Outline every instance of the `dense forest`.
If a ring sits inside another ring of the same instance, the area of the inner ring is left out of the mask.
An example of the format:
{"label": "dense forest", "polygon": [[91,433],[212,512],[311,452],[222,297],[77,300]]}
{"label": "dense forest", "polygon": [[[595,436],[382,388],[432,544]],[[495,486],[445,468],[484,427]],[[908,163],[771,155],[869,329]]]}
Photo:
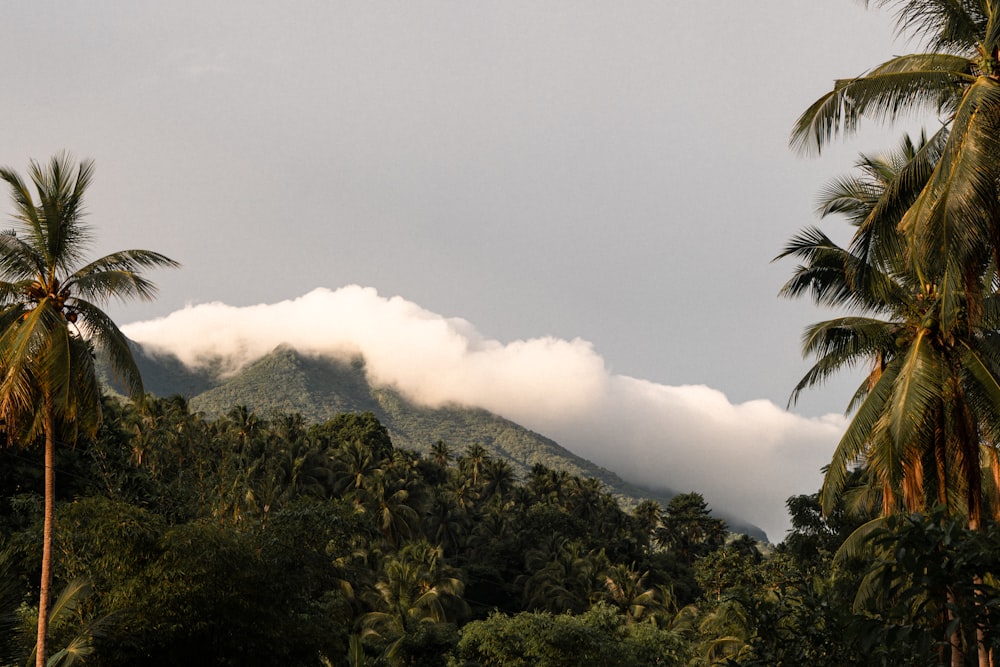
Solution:
{"label": "dense forest", "polygon": [[[787,503],[795,529],[776,549],[728,532],[697,493],[680,494],[665,506],[647,501],[625,512],[600,483],[537,465],[524,480],[474,443],[436,443],[427,457],[395,446],[373,414],[346,414],[312,425],[293,413],[265,418],[239,406],[214,421],[191,412],[183,399],[175,397],[135,405],[104,399],[104,423],[95,437],[57,446],[57,521],[50,654],[58,665],[82,656],[91,665],[582,665],[934,665],[944,636],[947,610],[964,613],[976,579],[1000,567],[1000,533],[991,529],[972,532],[938,516],[905,518],[875,537],[889,546],[876,561],[833,556],[863,519],[838,510],[823,518],[817,496],[793,497]],[[22,665],[34,643],[42,506],[42,450],[11,447],[0,450],[0,665]],[[981,613],[990,611],[1000,598],[985,586]],[[943,605],[945,589],[957,604]]]}

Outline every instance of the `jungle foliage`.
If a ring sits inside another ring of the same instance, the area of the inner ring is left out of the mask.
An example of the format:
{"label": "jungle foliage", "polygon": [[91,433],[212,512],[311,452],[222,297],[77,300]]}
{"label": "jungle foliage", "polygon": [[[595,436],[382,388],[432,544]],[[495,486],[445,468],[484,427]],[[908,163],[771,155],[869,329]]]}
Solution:
{"label": "jungle foliage", "polygon": [[[697,492],[678,495],[664,506],[649,500],[627,511],[597,481],[536,465],[524,479],[475,443],[456,448],[439,440],[426,456],[396,447],[372,413],[343,414],[324,423],[308,423],[294,412],[261,416],[240,406],[213,420],[192,412],[183,398],[149,399],[141,406],[104,399],[104,421],[96,436],[58,447],[54,587],[66,597],[50,624],[50,663],[110,666],[131,664],[294,665],[871,665],[936,664],[943,637],[935,630],[943,611],[932,591],[958,578],[970,585],[954,592],[955,614],[990,614],[999,596],[991,586],[1000,550],[1000,533],[917,515],[887,526],[875,538],[878,558],[834,557],[844,540],[868,519],[840,508],[823,515],[817,495],[789,499],[793,530],[776,549],[728,532]],[[0,459],[0,665],[23,665],[33,646],[42,515],[42,453],[35,449],[3,448]],[[967,603],[976,595],[989,602],[979,609]]]}

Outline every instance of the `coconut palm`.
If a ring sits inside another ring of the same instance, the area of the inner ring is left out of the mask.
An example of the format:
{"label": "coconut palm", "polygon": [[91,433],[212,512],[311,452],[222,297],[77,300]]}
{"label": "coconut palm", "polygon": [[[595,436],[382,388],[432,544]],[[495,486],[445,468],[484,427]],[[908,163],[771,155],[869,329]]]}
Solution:
{"label": "coconut palm", "polygon": [[638,537],[638,542],[644,549],[648,548],[656,529],[660,524],[662,510],[662,506],[655,500],[647,499],[639,502],[634,508],[631,515],[631,519],[633,526],[633,533]]}
{"label": "coconut palm", "polygon": [[364,637],[377,637],[386,642],[385,657],[389,664],[399,664],[402,640],[421,623],[442,623],[453,622],[463,617],[469,610],[463,598],[464,584],[456,570],[444,563],[442,550],[422,540],[409,544],[384,562],[382,571],[371,597],[375,610],[363,615],[360,621]]}
{"label": "coconut palm", "polygon": [[383,460],[361,438],[355,438],[346,443],[342,448],[334,450],[331,456],[336,471],[334,485],[335,490],[355,499],[355,502],[360,502],[360,496],[380,477],[385,473]]}
{"label": "coconut palm", "polygon": [[481,496],[483,500],[488,501],[496,499],[497,502],[505,503],[517,481],[515,472],[507,460],[498,458],[489,458],[484,462],[482,473],[483,488]]}
{"label": "coconut palm", "polygon": [[820,213],[847,213],[856,230],[850,249],[841,248],[818,229],[807,229],[791,240],[781,255],[805,260],[781,292],[792,297],[809,293],[820,304],[845,308],[850,314],[810,326],[804,336],[804,350],[818,359],[793,392],[792,402],[803,389],[820,384],[834,373],[848,367],[866,364],[870,370],[847,409],[856,410],[828,468],[820,500],[828,511],[845,488],[850,467],[862,461],[870,478],[879,482],[885,514],[922,509],[929,502],[940,502],[967,513],[970,526],[979,526],[983,509],[982,461],[997,469],[995,444],[1000,426],[1000,342],[995,332],[1000,320],[1000,304],[992,292],[993,272],[982,276],[975,300],[978,312],[974,324],[965,295],[955,295],[953,322],[961,325],[945,331],[941,316],[943,295],[938,285],[925,283],[905,257],[905,232],[892,223],[923,190],[921,177],[929,177],[936,166],[938,136],[926,142],[904,141],[896,152],[883,156],[862,156],[858,163],[859,175],[834,182],[824,195]]}
{"label": "coconut palm", "polygon": [[617,608],[624,616],[628,625],[648,619],[657,619],[665,616],[671,603],[669,591],[664,587],[648,586],[649,571],[641,573],[624,564],[617,564],[608,568],[604,576],[604,590],[598,592],[595,597],[608,603]]}
{"label": "coconut palm", "polygon": [[609,565],[604,551],[586,551],[582,543],[568,539],[557,534],[551,534],[536,547],[525,552],[525,568],[528,573],[519,577],[517,582],[523,590],[524,605],[527,609],[540,611],[582,613],[586,608],[591,597],[603,584],[603,574]]}
{"label": "coconut palm", "polygon": [[398,547],[406,541],[416,538],[421,530],[421,509],[419,499],[412,496],[410,491],[398,480],[388,480],[384,477],[378,477],[366,492],[366,497],[362,504],[372,513],[386,542],[393,547]]}
{"label": "coconut palm", "polygon": [[430,509],[424,519],[426,535],[448,555],[457,553],[463,544],[471,526],[472,522],[468,512],[459,507],[455,499],[440,489],[436,487]]}
{"label": "coconut palm", "polygon": [[480,473],[483,467],[491,458],[485,447],[477,443],[475,443],[467,447],[466,453],[458,458],[459,469],[471,477],[473,488],[477,488],[479,484],[479,479]]}
{"label": "coconut palm", "polygon": [[998,256],[1000,205],[1000,0],[867,0],[865,5],[893,6],[899,31],[925,45],[928,51],[896,57],[860,76],[837,81],[832,89],[806,110],[793,128],[792,143],[805,150],[818,150],[837,134],[854,132],[863,118],[894,121],[903,114],[922,109],[936,113],[949,132],[934,168],[918,195],[900,219],[915,274],[921,284],[934,286],[933,305],[938,326],[945,337],[966,324],[979,327],[982,274]]}
{"label": "coconut palm", "polygon": [[[795,256],[805,261],[781,292],[789,297],[810,293],[818,303],[845,308],[850,314],[810,326],[804,335],[804,350],[818,359],[793,392],[793,401],[800,390],[817,384],[844,367],[868,364],[869,371],[847,409],[855,413],[835,452],[824,481],[820,501],[828,512],[844,491],[850,468],[862,464],[863,478],[879,486],[883,516],[902,510],[913,512],[937,503],[966,516],[970,528],[979,528],[984,508],[983,463],[992,468],[994,479],[1000,479],[996,445],[1000,431],[1000,308],[996,291],[996,264],[964,275],[962,290],[943,288],[941,281],[928,280],[925,266],[910,261],[913,246],[907,241],[916,231],[906,225],[907,217],[928,191],[924,179],[932,181],[944,157],[935,148],[951,140],[940,137],[916,144],[906,140],[895,154],[883,158],[861,157],[858,176],[835,182],[824,196],[821,213],[844,212],[857,228],[850,249],[841,248],[818,229],[808,229],[791,240],[781,256]],[[952,637],[952,664],[961,662],[961,651]],[[986,661],[986,649],[980,642],[980,662]]]}
{"label": "coconut palm", "polygon": [[135,398],[143,394],[142,382],[125,337],[101,308],[112,299],[152,299],[156,287],[139,273],[143,269],[178,266],[175,262],[158,253],[142,250],[119,251],[87,263],[81,263],[91,239],[91,227],[84,222],[84,195],[93,175],[93,163],[85,160],[75,167],[66,154],[54,157],[46,166],[32,161],[28,170],[34,191],[15,171],[0,167],[0,177],[8,184],[14,208],[12,232],[0,234],[0,416],[12,441],[26,444],[44,436],[45,466],[45,504],[36,665],[45,665],[54,506],[54,459],[57,440],[74,440],[78,432],[94,433],[100,420],[100,386],[93,353],[100,351],[107,357],[123,389]]}
{"label": "coconut palm", "polygon": [[450,448],[445,441],[438,439],[431,447],[430,451],[431,459],[436,463],[443,468],[447,468],[450,463],[454,458]]}

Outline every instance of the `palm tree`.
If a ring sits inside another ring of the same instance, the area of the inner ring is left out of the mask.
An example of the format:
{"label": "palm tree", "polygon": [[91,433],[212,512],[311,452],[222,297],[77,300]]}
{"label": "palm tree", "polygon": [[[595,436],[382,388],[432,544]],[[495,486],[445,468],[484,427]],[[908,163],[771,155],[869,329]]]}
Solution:
{"label": "palm tree", "polygon": [[[883,516],[902,510],[913,512],[938,502],[966,516],[970,528],[979,528],[984,507],[983,462],[992,469],[995,479],[1000,472],[995,445],[1000,434],[1000,305],[996,291],[996,265],[967,276],[962,290],[948,293],[908,258],[908,237],[914,233],[904,222],[927,192],[926,179],[933,179],[950,138],[941,135],[916,144],[906,139],[895,154],[879,158],[861,156],[858,176],[836,181],[824,195],[821,213],[843,212],[857,228],[849,249],[841,248],[817,229],[808,229],[790,241],[781,256],[795,256],[805,261],[781,292],[788,297],[810,293],[818,303],[845,308],[852,314],[810,326],[804,337],[804,349],[818,360],[794,390],[792,400],[806,387],[814,386],[842,368],[868,363],[869,372],[847,409],[856,411],[828,466],[820,499],[828,513],[845,489],[850,469],[860,463],[864,467],[862,478],[876,484],[881,494]],[[961,661],[960,648],[951,636],[953,665]],[[986,660],[985,648],[980,642],[980,661]]]}
{"label": "palm tree", "polygon": [[390,664],[399,664],[401,660],[400,651],[403,639],[421,623],[444,623],[457,621],[468,612],[468,606],[462,598],[464,585],[456,570],[445,563],[441,549],[421,540],[407,545],[386,560],[372,596],[372,602],[376,610],[362,615],[361,624],[364,637],[378,637],[387,642],[384,656]]}
{"label": "palm tree", "polygon": [[603,574],[609,565],[608,560],[603,550],[587,552],[580,541],[573,541],[557,534],[552,534],[536,547],[525,552],[524,558],[526,574],[519,577],[517,583],[522,588],[525,608],[532,610],[542,610],[554,613],[582,613],[587,607],[589,600],[598,588],[603,585]]}
{"label": "palm tree", "polygon": [[644,549],[648,548],[656,529],[659,527],[662,510],[662,506],[656,501],[647,499],[640,502],[633,510],[631,516],[635,534],[638,538],[639,543]]}
{"label": "palm tree", "polygon": [[419,499],[411,497],[411,493],[399,480],[388,480],[384,477],[378,477],[366,492],[367,496],[364,504],[367,510],[372,513],[387,544],[397,547],[406,541],[417,537],[421,530]]}
{"label": "palm tree", "polygon": [[473,488],[477,488],[479,484],[479,474],[484,465],[491,459],[486,449],[478,443],[474,443],[468,447],[465,454],[458,459],[460,469],[467,474],[471,475]]}
{"label": "palm tree", "polygon": [[472,523],[469,515],[442,487],[435,487],[433,499],[425,519],[425,531],[428,537],[446,553],[450,555],[457,553],[464,542]]}
{"label": "palm tree", "polygon": [[83,197],[93,175],[93,162],[84,160],[75,168],[66,154],[56,156],[46,165],[31,161],[29,172],[35,194],[15,171],[0,167],[0,177],[8,184],[14,207],[13,231],[0,235],[0,415],[11,440],[26,443],[44,435],[45,465],[45,504],[36,665],[45,665],[54,509],[54,462],[56,441],[62,438],[74,439],[79,431],[94,433],[99,422],[101,390],[93,354],[96,350],[105,354],[127,393],[136,398],[143,394],[142,382],[124,335],[100,308],[113,298],[152,299],[156,287],[138,272],[143,269],[178,265],[161,254],[143,250],[124,250],[81,265],[92,231],[84,221]]}
{"label": "palm tree", "polygon": [[336,469],[335,488],[337,492],[354,498],[355,502],[360,502],[360,494],[371,486],[377,478],[381,477],[385,472],[382,459],[360,438],[355,438],[346,443],[343,447],[335,450],[330,454]]}
{"label": "palm tree", "polygon": [[484,462],[482,473],[483,487],[481,496],[486,502],[495,498],[500,503],[506,502],[516,482],[515,472],[507,460],[498,458],[489,458]]}
{"label": "palm tree", "polygon": [[937,113],[948,132],[933,170],[900,220],[914,273],[920,284],[934,286],[933,305],[938,326],[945,337],[964,325],[979,326],[983,308],[980,302],[983,274],[996,265],[1000,227],[1000,8],[999,0],[866,0],[866,5],[893,6],[899,32],[925,44],[928,52],[898,56],[858,77],[836,81],[833,89],[818,100],[798,119],[792,133],[792,143],[802,149],[817,151],[838,134],[854,132],[863,117],[892,121],[906,113],[922,109]]}
{"label": "palm tree", "polygon": [[960,325],[946,333],[940,315],[944,296],[937,285],[925,283],[906,259],[904,233],[893,224],[909,202],[921,197],[921,176],[928,176],[936,165],[936,138],[921,143],[905,140],[895,153],[880,157],[862,156],[858,163],[860,176],[835,181],[824,195],[821,213],[846,212],[857,228],[850,249],[841,248],[817,229],[808,229],[792,239],[781,255],[805,260],[781,292],[788,297],[810,293],[818,303],[845,308],[854,313],[810,326],[804,335],[804,350],[818,359],[793,392],[792,402],[804,388],[817,385],[842,368],[866,364],[870,370],[848,407],[856,412],[837,448],[825,479],[820,501],[828,512],[845,488],[850,467],[862,461],[869,476],[881,485],[884,515],[902,509],[913,512],[938,501],[966,513],[971,527],[979,527],[983,508],[982,459],[998,471],[995,447],[1000,423],[1000,345],[995,331],[1000,321],[1000,304],[992,290],[994,274],[982,277],[976,298],[979,314],[973,324],[965,295],[957,295],[953,320]]}
{"label": "palm tree", "polygon": [[605,503],[604,484],[595,478],[583,478],[575,476],[570,479],[568,496],[566,506],[567,511],[572,515],[584,521],[589,525],[594,526],[600,525],[600,520],[606,507]]}
{"label": "palm tree", "polygon": [[649,571],[640,573],[625,564],[617,564],[609,567],[604,577],[604,590],[594,596],[616,607],[624,616],[628,625],[650,618],[655,619],[665,616],[671,603],[669,591],[665,588],[648,585]]}
{"label": "palm tree", "polygon": [[454,458],[449,447],[445,441],[438,439],[431,447],[430,454],[433,461],[443,468],[447,468],[449,464]]}

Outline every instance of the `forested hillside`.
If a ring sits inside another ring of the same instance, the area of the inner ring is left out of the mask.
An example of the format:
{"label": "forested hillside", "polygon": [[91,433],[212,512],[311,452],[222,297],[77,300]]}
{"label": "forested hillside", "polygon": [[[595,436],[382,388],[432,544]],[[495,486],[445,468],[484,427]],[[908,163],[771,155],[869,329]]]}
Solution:
{"label": "forested hillside", "polygon": [[[906,520],[882,538],[906,541],[905,553],[873,564],[831,557],[846,536],[866,519],[836,511],[823,519],[815,496],[790,499],[795,532],[777,549],[765,551],[747,536],[732,538],[697,493],[682,494],[664,505],[648,500],[625,512],[599,481],[535,465],[524,478],[479,446],[434,445],[425,456],[396,446],[373,414],[345,414],[312,426],[295,413],[266,418],[239,406],[216,420],[200,417],[180,398],[150,399],[143,410],[108,399],[99,437],[59,447],[55,587],[62,595],[52,616],[52,656],[86,655],[92,665],[457,665],[713,665],[730,658],[742,665],[932,665],[938,643],[927,629],[938,621],[918,601],[922,585],[907,575],[920,571],[932,581],[973,583],[972,573],[997,563],[1000,535],[984,530],[974,539],[955,524]],[[40,449],[7,447],[0,454],[0,665],[22,664],[33,643],[42,501]],[[853,598],[876,581],[891,582],[900,606],[885,606],[880,596]],[[946,541],[963,558],[943,561],[938,554]]]}
{"label": "forested hillside", "polygon": [[[263,418],[276,413],[298,413],[308,422],[324,421],[344,412],[372,412],[387,429],[395,445],[424,454],[438,441],[463,446],[477,443],[492,456],[507,461],[515,474],[522,478],[537,464],[574,475],[598,479],[628,508],[648,498],[665,504],[676,492],[665,485],[652,490],[628,483],[615,473],[583,459],[551,439],[487,411],[455,405],[437,408],[420,407],[390,387],[372,387],[367,379],[363,359],[347,360],[304,355],[285,345],[234,373],[220,373],[220,360],[192,370],[170,355],[150,354],[137,345],[132,347],[149,391],[161,397],[177,394],[188,398],[191,408],[210,417],[222,416],[235,405],[245,405]],[[757,539],[768,539],[761,529],[740,518],[738,508],[713,507],[713,514],[726,520],[732,530],[748,534]]]}

